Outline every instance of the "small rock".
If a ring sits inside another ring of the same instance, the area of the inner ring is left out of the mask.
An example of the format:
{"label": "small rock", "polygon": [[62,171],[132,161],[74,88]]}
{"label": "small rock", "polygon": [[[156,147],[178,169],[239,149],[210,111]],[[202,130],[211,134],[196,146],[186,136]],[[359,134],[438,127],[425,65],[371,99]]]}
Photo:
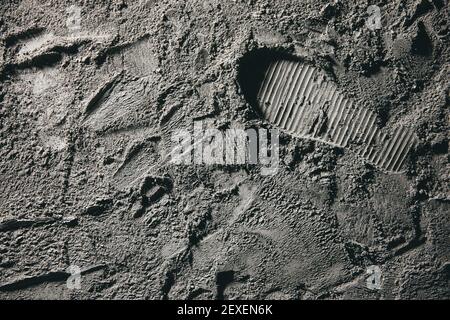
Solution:
{"label": "small rock", "polygon": [[62,223],[67,226],[72,227],[78,225],[78,218],[74,216],[63,217]]}

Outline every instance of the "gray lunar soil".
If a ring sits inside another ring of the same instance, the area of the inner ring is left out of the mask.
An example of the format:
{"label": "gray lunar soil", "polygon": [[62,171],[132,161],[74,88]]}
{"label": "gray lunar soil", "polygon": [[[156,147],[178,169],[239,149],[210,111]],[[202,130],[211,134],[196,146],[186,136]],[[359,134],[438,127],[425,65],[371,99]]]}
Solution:
{"label": "gray lunar soil", "polygon": [[[273,0],[144,0],[62,1],[0,0],[0,299],[450,299],[450,180],[448,147],[450,90],[449,8],[447,0],[355,0],[351,1]],[[195,120],[209,120],[215,128],[275,128],[260,114],[255,97],[264,65],[258,61],[261,55],[285,54],[302,59],[319,70],[324,70],[340,92],[375,115],[377,130],[390,133],[400,126],[413,133],[418,140],[406,156],[401,172],[389,172],[372,164],[349,147],[343,148],[280,131],[280,166],[276,175],[261,175],[261,164],[227,165],[175,165],[167,161],[172,131],[191,127]],[[375,27],[369,6],[378,5],[381,15],[380,25]],[[72,288],[73,268],[80,270],[80,287]],[[369,270],[379,270],[373,283]],[[77,21],[76,8],[82,9]]]}

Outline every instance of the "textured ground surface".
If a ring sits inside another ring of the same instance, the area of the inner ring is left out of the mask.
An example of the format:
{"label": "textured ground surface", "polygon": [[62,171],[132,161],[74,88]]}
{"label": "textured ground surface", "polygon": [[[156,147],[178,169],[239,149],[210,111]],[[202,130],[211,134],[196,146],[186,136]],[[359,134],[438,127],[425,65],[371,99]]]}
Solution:
{"label": "textured ground surface", "polygon": [[[0,298],[113,299],[212,299],[216,298],[301,299],[448,299],[450,266],[449,162],[448,153],[450,47],[447,0],[341,1],[270,0],[98,1],[94,4],[81,4],[81,28],[73,29],[66,1],[3,1],[0,11]],[[173,129],[189,127],[195,119],[211,119],[216,127],[272,127],[257,113],[252,96],[242,89],[258,79],[258,63],[242,77],[242,67],[262,47],[291,54],[328,73],[339,91],[375,115],[378,130],[392,134],[397,126],[405,126],[417,136],[418,142],[411,150],[400,173],[386,173],[351,150],[282,133],[280,140],[280,169],[275,176],[262,176],[258,165],[222,166],[175,166],[163,161]],[[67,289],[67,267],[76,265],[83,269],[81,289]],[[382,270],[379,289],[366,288],[367,267],[376,265]],[[366,8],[375,3],[381,10],[381,28],[375,29]]]}

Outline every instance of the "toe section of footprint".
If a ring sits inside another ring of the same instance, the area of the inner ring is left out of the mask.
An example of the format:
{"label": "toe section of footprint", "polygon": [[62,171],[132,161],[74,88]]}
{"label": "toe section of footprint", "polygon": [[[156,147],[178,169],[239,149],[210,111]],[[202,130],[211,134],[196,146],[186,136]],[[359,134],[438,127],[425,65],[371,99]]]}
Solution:
{"label": "toe section of footprint", "polygon": [[379,128],[377,124],[377,115],[363,106],[358,105],[353,99],[346,97],[334,81],[329,78],[323,70],[297,58],[284,55],[271,56],[266,54],[264,58],[255,55],[251,57],[259,61],[244,60],[244,68],[241,74],[241,84],[244,84],[244,93],[249,101],[256,107],[259,114],[266,120],[286,132],[297,137],[317,140],[331,145],[348,149],[358,154],[370,163],[387,172],[398,172],[402,171],[405,160],[412,147],[418,142],[413,130],[402,126],[398,126],[389,132],[386,128]]}

